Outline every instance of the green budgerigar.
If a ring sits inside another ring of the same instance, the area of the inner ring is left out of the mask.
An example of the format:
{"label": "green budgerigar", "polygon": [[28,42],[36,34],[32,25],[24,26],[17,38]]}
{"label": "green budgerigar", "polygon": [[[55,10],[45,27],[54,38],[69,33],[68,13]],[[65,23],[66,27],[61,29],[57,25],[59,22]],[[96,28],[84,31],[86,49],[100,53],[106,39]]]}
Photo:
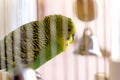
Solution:
{"label": "green budgerigar", "polygon": [[11,70],[9,69],[14,69],[17,67],[29,67],[33,69],[36,69],[48,61],[53,58],[60,53],[64,51],[67,47],[67,46],[73,42],[75,33],[75,26],[71,18],[62,15],[58,15],[54,14],[56,15],[49,15],[44,17],[43,19],[30,22],[21,26],[17,29],[13,31],[4,37],[4,39],[0,41],[0,68],[2,69]]}

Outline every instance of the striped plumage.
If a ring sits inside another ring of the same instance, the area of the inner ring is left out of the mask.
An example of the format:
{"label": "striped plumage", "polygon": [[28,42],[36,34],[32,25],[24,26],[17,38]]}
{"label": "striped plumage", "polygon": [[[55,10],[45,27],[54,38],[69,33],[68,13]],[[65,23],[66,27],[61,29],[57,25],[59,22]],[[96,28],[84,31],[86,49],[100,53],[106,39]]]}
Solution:
{"label": "striped plumage", "polygon": [[13,31],[9,34],[5,36],[3,40],[0,41],[0,69],[4,69],[8,70],[12,68],[13,69],[16,67],[30,67],[34,69],[38,68],[39,67],[46,62],[51,59],[58,54],[65,50],[67,46],[69,40],[70,44],[73,40],[73,37],[75,32],[75,28],[73,23],[71,19],[67,17],[60,15],[50,15],[48,16],[47,16],[41,20],[34,21],[21,26],[17,29]]}

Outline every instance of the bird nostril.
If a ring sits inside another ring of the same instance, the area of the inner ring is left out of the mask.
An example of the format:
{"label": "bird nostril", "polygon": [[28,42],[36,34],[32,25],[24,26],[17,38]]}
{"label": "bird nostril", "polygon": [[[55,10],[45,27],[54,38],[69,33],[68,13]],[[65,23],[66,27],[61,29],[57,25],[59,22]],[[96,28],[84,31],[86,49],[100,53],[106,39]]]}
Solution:
{"label": "bird nostril", "polygon": [[73,40],[75,38],[75,34],[73,34],[72,36]]}

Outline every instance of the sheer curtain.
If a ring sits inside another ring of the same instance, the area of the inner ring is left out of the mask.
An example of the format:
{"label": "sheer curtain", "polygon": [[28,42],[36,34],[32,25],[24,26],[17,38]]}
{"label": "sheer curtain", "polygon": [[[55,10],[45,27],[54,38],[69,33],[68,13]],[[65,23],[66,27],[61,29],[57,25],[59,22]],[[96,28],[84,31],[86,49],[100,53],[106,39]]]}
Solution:
{"label": "sheer curtain", "polygon": [[0,39],[1,39],[7,34],[15,29],[21,25],[31,21],[33,21],[37,19],[37,11],[36,0],[0,0]]}

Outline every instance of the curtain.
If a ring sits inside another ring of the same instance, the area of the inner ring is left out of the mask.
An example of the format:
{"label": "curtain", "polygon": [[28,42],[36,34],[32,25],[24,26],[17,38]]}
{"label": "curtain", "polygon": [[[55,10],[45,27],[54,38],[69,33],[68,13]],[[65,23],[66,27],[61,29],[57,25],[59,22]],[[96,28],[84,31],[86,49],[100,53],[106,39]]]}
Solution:
{"label": "curtain", "polygon": [[31,21],[33,21],[37,19],[37,11],[36,0],[0,0],[0,26],[1,24],[0,31],[0,39],[2,39],[5,35],[9,33],[20,26],[21,25]]}

